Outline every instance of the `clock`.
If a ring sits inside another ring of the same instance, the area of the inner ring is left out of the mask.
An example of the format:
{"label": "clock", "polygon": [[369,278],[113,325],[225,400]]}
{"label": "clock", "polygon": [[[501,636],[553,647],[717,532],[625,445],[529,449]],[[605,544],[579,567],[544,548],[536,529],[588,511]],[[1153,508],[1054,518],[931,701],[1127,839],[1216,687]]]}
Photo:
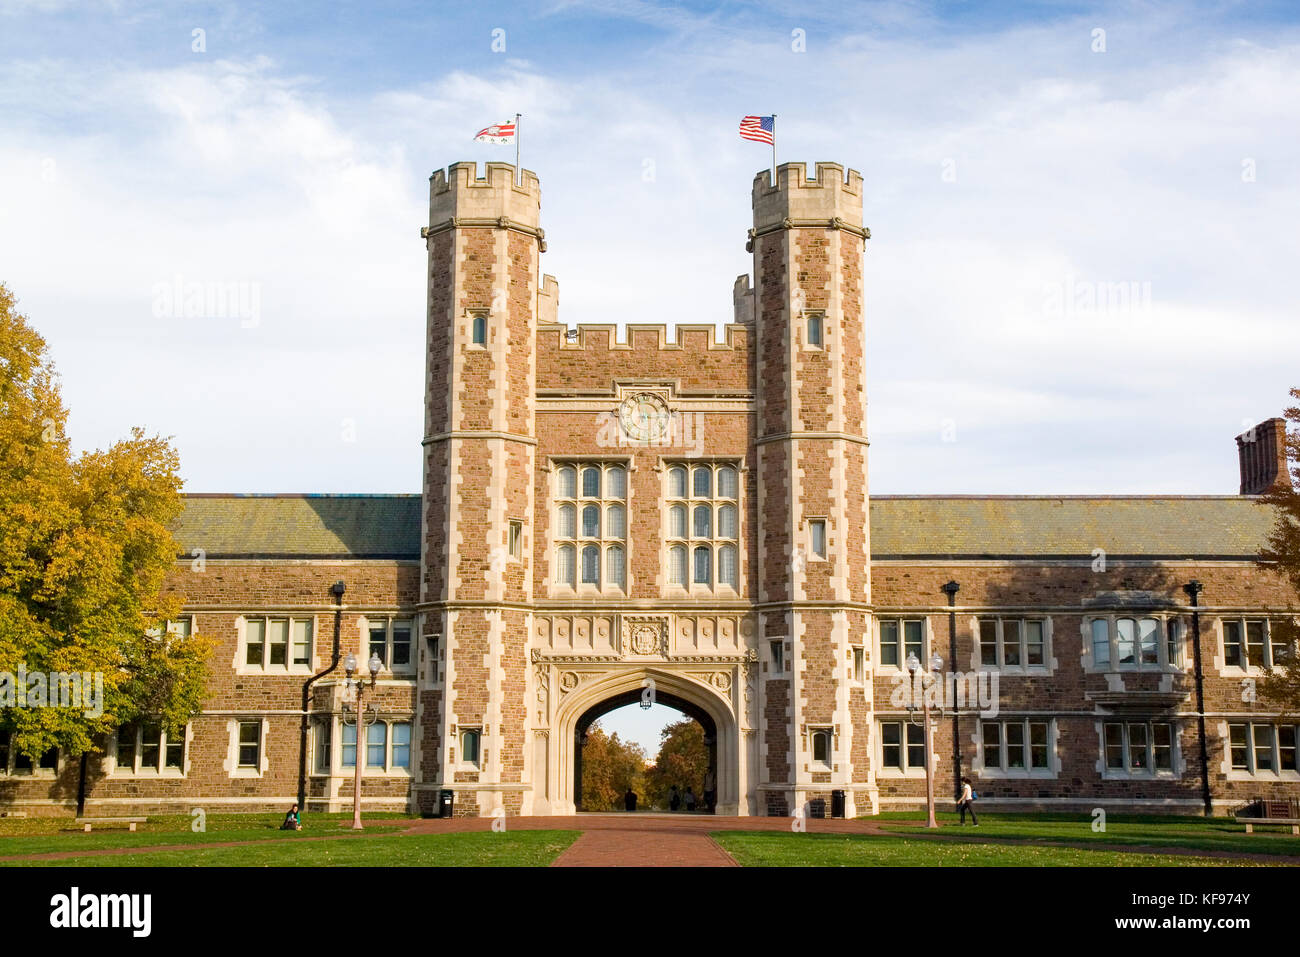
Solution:
{"label": "clock", "polygon": [[626,396],[618,407],[617,413],[620,424],[625,434],[630,438],[637,441],[651,441],[662,437],[667,433],[671,417],[671,413],[664,399],[658,394],[647,392],[640,392]]}

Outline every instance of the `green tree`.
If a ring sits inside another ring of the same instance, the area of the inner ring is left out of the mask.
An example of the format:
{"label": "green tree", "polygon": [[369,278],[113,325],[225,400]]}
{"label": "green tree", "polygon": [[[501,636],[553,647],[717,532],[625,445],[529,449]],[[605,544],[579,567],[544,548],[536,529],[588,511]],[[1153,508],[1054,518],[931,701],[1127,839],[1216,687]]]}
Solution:
{"label": "green tree", "polygon": [[596,721],[588,730],[583,748],[582,763],[582,808],[587,811],[624,810],[625,794],[629,787],[638,795],[638,807],[645,801],[645,752],[638,744],[621,741],[617,733],[608,736]]}
{"label": "green tree", "polygon": [[[1286,457],[1292,480],[1290,486],[1277,486],[1261,497],[1261,502],[1275,510],[1277,518],[1269,538],[1259,557],[1260,564],[1285,578],[1291,585],[1296,594],[1300,596],[1300,404],[1286,409],[1284,414],[1290,425],[1286,439]],[[1279,622],[1285,643],[1293,650],[1281,664],[1275,664],[1261,681],[1259,687],[1261,696],[1291,713],[1300,711],[1300,657],[1295,652],[1300,636],[1300,630],[1292,620]],[[1300,400],[1300,387],[1289,390],[1293,399]]]}
{"label": "green tree", "polygon": [[0,711],[0,729],[10,731],[12,745],[34,759],[55,746],[74,756],[101,748],[103,733],[144,716],[177,733],[201,706],[211,645],[205,638],[170,634],[164,625],[179,612],[179,596],[164,594],[164,582],[178,551],[169,529],[182,510],[177,454],[166,440],[136,430],[107,449],[73,456],[65,430],[67,415],[45,341],[16,310],[12,292],[0,283],[0,671],[88,673],[103,675],[102,715],[88,715],[82,707],[7,707]]}
{"label": "green tree", "polygon": [[683,795],[689,786],[700,799],[704,792],[704,780],[709,764],[709,753],[702,726],[693,719],[685,718],[662,728],[660,747],[655,764],[646,774],[650,805],[659,808],[668,808],[671,788],[675,784]]}

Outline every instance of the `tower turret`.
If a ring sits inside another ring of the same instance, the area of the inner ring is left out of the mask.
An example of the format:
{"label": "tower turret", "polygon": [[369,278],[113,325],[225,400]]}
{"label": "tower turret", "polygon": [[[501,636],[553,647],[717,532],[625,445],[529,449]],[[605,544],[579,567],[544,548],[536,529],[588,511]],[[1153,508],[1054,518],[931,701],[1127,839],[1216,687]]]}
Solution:
{"label": "tower turret", "polygon": [[763,638],[784,642],[790,659],[786,676],[768,681],[768,696],[785,702],[789,726],[767,729],[769,795],[788,783],[787,797],[797,804],[831,789],[845,789],[850,807],[875,797],[868,750],[871,718],[863,683],[868,683],[871,642],[863,279],[862,181],[859,173],[832,163],[818,163],[810,180],[802,163],[790,163],[756,177],[753,188],[754,223],[747,248],[753,253],[756,351],[756,456],[760,482],[759,531],[760,596]]}
{"label": "tower turret", "polygon": [[499,807],[520,814],[526,785],[526,643],[531,626],[534,448],[535,345],[543,233],[539,226],[540,192],[537,175],[500,163],[488,163],[481,179],[475,163],[456,163],[430,177],[430,223],[420,231],[428,250],[428,286],[425,456],[421,604],[426,662],[422,687],[422,804],[430,806],[437,789],[455,789],[457,804],[487,814]]}

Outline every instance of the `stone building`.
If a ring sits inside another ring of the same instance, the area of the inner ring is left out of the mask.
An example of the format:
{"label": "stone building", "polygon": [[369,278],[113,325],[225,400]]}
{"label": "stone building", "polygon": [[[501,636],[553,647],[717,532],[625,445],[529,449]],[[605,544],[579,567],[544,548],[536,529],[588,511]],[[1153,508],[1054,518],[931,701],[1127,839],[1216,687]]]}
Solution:
{"label": "stone building", "polygon": [[[931,741],[937,793],[947,801],[960,774],[972,776],[983,806],[1201,811],[1206,791],[1220,813],[1254,796],[1300,796],[1295,718],[1283,719],[1252,694],[1253,680],[1286,649],[1276,627],[1298,604],[1282,579],[1252,562],[1274,519],[1256,496],[1288,476],[1280,418],[1238,437],[1243,486],[1238,496],[868,496],[861,176],[834,164],[785,164],[753,181],[752,274],[735,282],[732,323],[675,326],[565,326],[558,322],[558,284],[539,267],[545,247],[537,177],[504,164],[457,164],[433,174],[430,191],[423,491],[418,496],[191,495],[177,534],[181,550],[172,584],[184,597],[186,627],[219,639],[209,702],[179,742],[148,726],[124,729],[82,768],[54,753],[36,766],[4,750],[0,803],[40,814],[84,806],[95,812],[280,809],[305,792],[309,811],[350,807],[354,762],[361,756],[364,807],[434,812],[448,790],[457,814],[568,814],[580,804],[581,737],[600,714],[650,696],[701,721],[712,751],[718,814],[787,815],[820,801],[854,816],[923,802],[925,726],[906,680],[908,659],[940,659]],[[376,654],[382,663],[360,742],[344,702],[342,659]]]}

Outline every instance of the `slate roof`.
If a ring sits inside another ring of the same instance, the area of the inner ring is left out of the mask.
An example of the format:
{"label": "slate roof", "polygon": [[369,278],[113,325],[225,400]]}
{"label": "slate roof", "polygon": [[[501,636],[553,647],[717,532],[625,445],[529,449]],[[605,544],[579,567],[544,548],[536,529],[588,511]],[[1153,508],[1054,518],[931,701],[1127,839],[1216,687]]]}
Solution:
{"label": "slate roof", "polygon": [[1255,557],[1276,521],[1272,510],[1245,496],[883,496],[871,499],[871,551],[873,559],[904,558],[1090,558],[1094,549],[1104,549],[1109,558],[1238,559]]}
{"label": "slate roof", "polygon": [[[1240,559],[1254,557],[1274,523],[1272,512],[1247,496],[878,496],[871,498],[871,550],[874,559],[1049,558],[1090,558],[1095,548],[1104,548],[1109,558]],[[199,495],[186,496],[186,507],[176,530],[182,558],[201,547],[208,558],[355,559],[418,559],[420,548],[420,500],[418,495]]]}
{"label": "slate roof", "polygon": [[353,559],[419,559],[420,550],[420,497],[416,495],[246,495],[204,494],[186,496],[185,509],[175,530],[182,557],[189,558],[193,549],[202,548],[207,558]]}

